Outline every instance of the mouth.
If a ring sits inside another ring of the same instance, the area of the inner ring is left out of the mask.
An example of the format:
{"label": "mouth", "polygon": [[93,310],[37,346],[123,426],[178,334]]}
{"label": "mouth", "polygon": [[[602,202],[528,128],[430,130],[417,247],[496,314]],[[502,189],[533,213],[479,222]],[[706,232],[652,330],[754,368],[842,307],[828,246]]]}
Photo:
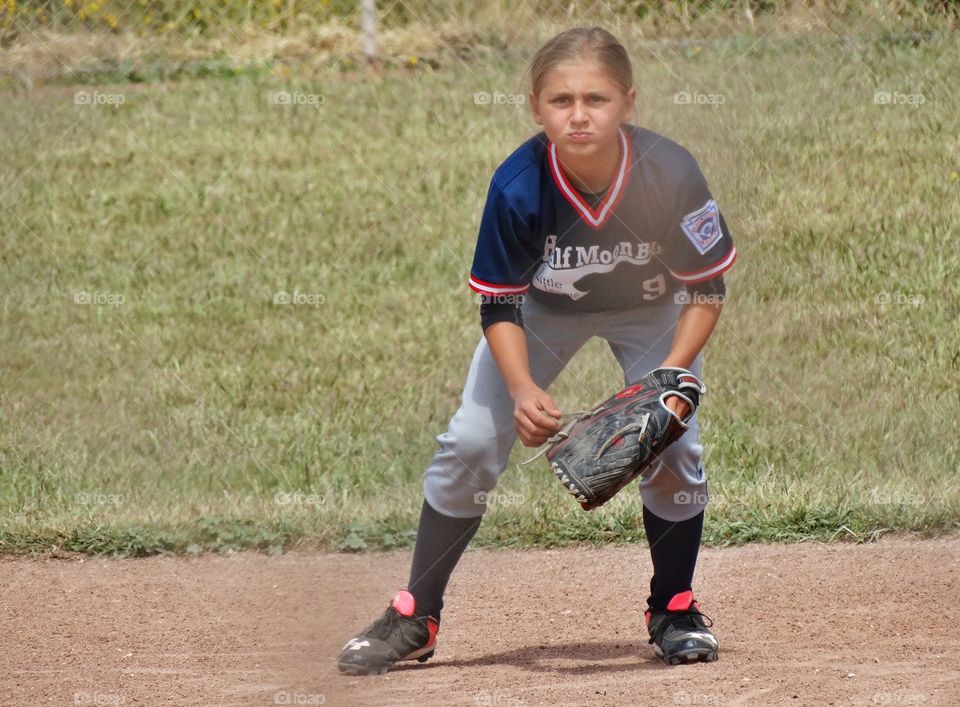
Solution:
{"label": "mouth", "polygon": [[578,142],[583,142],[589,140],[593,133],[579,131],[577,132],[572,132],[568,133],[568,137],[571,141]]}

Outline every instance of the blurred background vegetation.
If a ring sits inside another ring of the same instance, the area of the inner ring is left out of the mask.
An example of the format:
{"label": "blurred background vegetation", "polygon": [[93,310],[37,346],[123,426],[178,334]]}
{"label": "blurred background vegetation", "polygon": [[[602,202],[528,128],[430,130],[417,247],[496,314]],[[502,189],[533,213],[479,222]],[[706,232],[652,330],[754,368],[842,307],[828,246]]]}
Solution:
{"label": "blurred background vegetation", "polygon": [[[3,2],[4,47],[0,48],[0,256],[0,551],[63,549],[129,555],[257,548],[277,553],[292,545],[352,549],[408,546],[420,511],[422,472],[456,404],[481,327],[466,281],[487,184],[494,168],[535,130],[524,99],[523,70],[531,51],[556,30],[575,24],[603,23],[621,37],[635,61],[639,122],[682,143],[697,157],[732,230],[741,257],[729,276],[730,300],[705,357],[710,396],[700,412],[712,493],[706,541],[871,539],[892,531],[952,532],[960,521],[960,299],[955,280],[960,267],[960,98],[955,85],[960,56],[954,3],[425,3],[381,3],[382,74],[366,81],[356,6],[321,2]],[[514,546],[643,540],[639,495],[628,491],[594,514],[580,511],[544,466],[518,467],[531,452],[517,448],[475,543]],[[555,384],[555,397],[571,410],[601,399],[620,382],[620,371],[602,342],[592,341]],[[517,100],[477,102],[478,93]]]}
{"label": "blurred background vegetation", "polygon": [[[0,50],[0,79],[15,87],[48,80],[88,80],[92,77],[139,81],[176,75],[185,65],[208,64],[191,70],[193,74],[219,73],[266,62],[301,72],[331,68],[350,70],[363,66],[360,0],[0,0]],[[762,43],[816,37],[829,41],[841,36],[874,37],[913,37],[956,30],[959,4],[956,0],[929,2],[914,0],[811,0],[805,3],[768,0],[701,0],[674,2],[659,0],[549,0],[472,2],[467,0],[380,0],[376,12],[380,61],[387,67],[419,63],[434,66],[459,59],[519,58],[546,37],[571,24],[600,24],[632,39],[654,43],[749,36]]]}

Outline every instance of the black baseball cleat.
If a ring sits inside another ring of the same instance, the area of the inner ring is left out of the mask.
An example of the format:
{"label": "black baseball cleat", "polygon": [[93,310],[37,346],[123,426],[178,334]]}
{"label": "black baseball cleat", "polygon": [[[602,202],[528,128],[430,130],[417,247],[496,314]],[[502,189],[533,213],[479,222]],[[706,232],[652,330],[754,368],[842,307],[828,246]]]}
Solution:
{"label": "black baseball cleat", "polygon": [[693,592],[689,590],[676,594],[668,603],[666,611],[646,610],[645,620],[655,655],[668,665],[677,665],[682,663],[711,662],[718,659],[718,641],[708,628],[713,625],[712,620],[700,612],[699,604],[694,600]]}
{"label": "black baseball cleat", "polygon": [[437,644],[438,620],[429,616],[415,616],[415,599],[408,591],[400,590],[382,616],[356,636],[350,639],[343,648],[338,660],[338,668],[343,673],[358,675],[376,675],[385,673],[397,662],[405,660],[424,662],[433,656]]}

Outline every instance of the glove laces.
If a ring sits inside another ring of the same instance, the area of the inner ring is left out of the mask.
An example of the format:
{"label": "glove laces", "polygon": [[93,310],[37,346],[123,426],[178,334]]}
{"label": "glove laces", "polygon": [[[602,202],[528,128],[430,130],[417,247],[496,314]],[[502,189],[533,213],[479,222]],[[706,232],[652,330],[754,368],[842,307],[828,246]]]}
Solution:
{"label": "glove laces", "polygon": [[642,438],[648,424],[651,415],[647,412],[642,419],[628,424],[614,432],[601,447],[595,456],[595,460],[599,460],[603,453],[613,444],[629,432],[638,430],[638,436]]}
{"label": "glove laces", "polygon": [[568,438],[572,428],[581,422],[607,409],[602,406],[596,409],[584,411],[576,411],[572,413],[573,418],[556,433],[548,439],[543,447],[536,455],[521,463],[521,467],[527,465],[538,459],[545,454],[558,443]]}

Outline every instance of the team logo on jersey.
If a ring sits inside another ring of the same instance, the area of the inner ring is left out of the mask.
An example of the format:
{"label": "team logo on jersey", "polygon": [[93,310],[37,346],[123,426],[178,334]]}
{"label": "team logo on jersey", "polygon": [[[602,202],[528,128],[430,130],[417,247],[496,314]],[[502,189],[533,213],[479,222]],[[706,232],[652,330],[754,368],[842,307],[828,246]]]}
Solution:
{"label": "team logo on jersey", "polygon": [[551,235],[546,239],[542,263],[534,275],[531,285],[543,291],[567,296],[576,301],[590,292],[576,287],[576,283],[585,276],[611,272],[621,263],[629,263],[635,265],[647,265],[654,256],[662,252],[658,242],[637,242],[625,241],[615,244],[609,248],[602,248],[598,245],[580,246],[557,246],[557,235]]}
{"label": "team logo on jersey", "polygon": [[680,224],[682,229],[701,255],[711,249],[722,237],[718,208],[714,200],[710,198],[703,207],[685,216]]}

